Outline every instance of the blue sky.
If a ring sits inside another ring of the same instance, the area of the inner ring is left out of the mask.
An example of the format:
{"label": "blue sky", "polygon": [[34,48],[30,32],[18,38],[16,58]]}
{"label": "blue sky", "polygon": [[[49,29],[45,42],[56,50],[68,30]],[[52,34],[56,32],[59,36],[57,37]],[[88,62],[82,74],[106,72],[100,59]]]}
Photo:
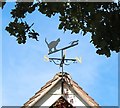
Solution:
{"label": "blue sky", "polygon": [[[1,42],[0,47],[0,53],[1,51],[0,56],[0,107],[2,104],[2,26],[0,26],[0,44]],[[0,25],[2,25],[2,17],[0,17]],[[2,15],[2,12],[0,8],[0,15]]]}
{"label": "blue sky", "polygon": [[[67,50],[66,53],[67,58],[82,57],[82,64],[76,63],[78,64],[72,64],[69,66],[65,66],[64,70],[72,76],[73,80],[77,82],[84,90],[102,106],[118,106],[118,54],[112,53],[111,57],[107,58],[104,56],[100,56],[96,54],[96,50],[90,42],[90,33],[83,37],[82,34],[72,34],[68,31],[64,33],[62,30],[57,29],[59,23],[57,14],[54,18],[48,18],[41,14],[42,13],[35,12],[27,17],[26,19],[30,24],[35,23],[33,28],[40,33],[39,41],[38,42],[29,38],[25,45],[19,45],[14,37],[9,35],[5,30],[5,28],[10,21],[12,21],[10,14],[10,10],[14,7],[14,3],[7,3],[2,13],[2,75],[2,105],[9,106],[17,106],[22,105],[30,98],[48,81],[57,73],[61,71],[57,66],[52,63],[46,62],[44,60],[44,55],[47,55],[48,50],[47,46],[44,41],[46,37],[49,43],[51,40],[55,40],[58,38],[62,38],[57,48],[65,47],[67,45],[73,40],[79,39],[79,45],[73,48]],[[50,56],[51,57],[59,57],[61,53],[57,53]]]}

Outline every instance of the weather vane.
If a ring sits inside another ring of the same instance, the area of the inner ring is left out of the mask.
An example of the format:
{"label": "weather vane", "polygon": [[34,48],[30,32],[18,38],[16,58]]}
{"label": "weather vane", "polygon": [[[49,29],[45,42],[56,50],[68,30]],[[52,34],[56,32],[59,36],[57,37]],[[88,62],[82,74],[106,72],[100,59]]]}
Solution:
{"label": "weather vane", "polygon": [[[58,64],[61,69],[62,67],[62,87],[61,92],[63,95],[63,82],[64,84],[63,77],[63,72],[64,74],[63,69],[64,65],[69,65],[69,63],[66,63],[70,61],[74,63],[79,62],[81,63],[82,62],[81,58],[77,57],[74,59],[73,59],[69,58],[71,59],[67,58],[69,59],[65,58],[66,54],[65,56],[65,50],[67,49],[75,46],[78,45],[78,41],[80,40],[76,40],[69,43],[69,45],[63,48],[59,49],[56,48],[60,41],[60,38],[56,39],[58,40],[52,41],[49,43],[48,43],[46,38],[45,37],[45,41],[48,47],[49,51],[48,55],[55,53],[59,51],[61,51],[61,58],[50,58],[46,56],[44,56],[44,58],[47,62],[48,61],[55,63],[57,66]],[[59,64],[58,62],[59,60]]]}

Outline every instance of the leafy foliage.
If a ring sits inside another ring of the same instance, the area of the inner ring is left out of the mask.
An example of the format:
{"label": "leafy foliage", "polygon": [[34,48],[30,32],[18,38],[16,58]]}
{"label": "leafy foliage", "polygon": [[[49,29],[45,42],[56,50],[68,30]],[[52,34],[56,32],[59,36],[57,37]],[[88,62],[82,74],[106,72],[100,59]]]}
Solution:
{"label": "leafy foliage", "polygon": [[4,2],[0,1],[0,8],[2,8],[3,10],[3,8],[6,3],[7,2]]}
{"label": "leafy foliage", "polygon": [[16,2],[15,8],[11,12],[12,18],[15,20],[12,22],[10,22],[6,29],[9,33],[17,38],[18,43],[25,43],[28,36],[29,37],[38,40],[37,37],[38,39],[39,34],[32,29],[31,31],[32,24],[30,27],[25,20],[24,22],[23,19],[28,15],[26,14],[31,14],[36,8],[37,7],[39,12],[40,12],[50,18],[56,14],[58,13],[59,15],[59,19],[60,23],[58,29],[63,29],[64,31],[69,30],[73,33],[78,33],[82,30],[84,36],[88,31],[92,34],[90,42],[94,44],[94,45],[97,49],[96,53],[100,54],[101,55],[105,54],[108,58],[111,55],[110,51],[114,51],[119,52],[120,48],[120,29],[119,31],[120,23],[120,2],[116,3],[112,2],[101,3],[101,2],[92,3],[88,2],[62,2],[56,3],[58,2],[40,2],[36,3],[30,2]]}
{"label": "leafy foliage", "polygon": [[32,13],[35,9],[36,5],[37,7],[37,3],[35,4],[32,3],[34,2],[17,2],[15,6],[15,10],[14,8],[11,12],[12,18],[14,18],[14,21],[9,23],[9,24],[6,28],[6,29],[10,34],[11,35],[15,36],[16,37],[19,44],[23,43],[24,45],[26,42],[27,36],[30,38],[36,39],[38,41],[37,37],[40,35],[32,29],[31,31],[31,27],[32,27],[34,23],[30,26],[26,23],[28,22],[21,20],[26,17],[27,13]]}

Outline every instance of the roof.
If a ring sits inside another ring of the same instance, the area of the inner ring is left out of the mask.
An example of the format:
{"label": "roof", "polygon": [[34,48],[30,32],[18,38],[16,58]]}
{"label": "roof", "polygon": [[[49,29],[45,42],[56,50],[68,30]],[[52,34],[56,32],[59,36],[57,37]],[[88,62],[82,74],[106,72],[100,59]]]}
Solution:
{"label": "roof", "polygon": [[[60,72],[58,73],[54,76],[52,80],[48,81],[45,85],[45,86],[42,87],[39,91],[35,93],[35,95],[26,102],[23,107],[26,106],[33,106],[37,101],[38,103],[39,99],[41,99],[50,89],[54,87],[57,83],[58,82],[62,79],[62,73]],[[76,93],[90,106],[97,106],[98,108],[99,104],[96,102],[95,101],[95,100],[88,95],[76,82],[72,80],[71,76],[67,73],[64,72],[63,77],[64,81],[69,84],[69,82],[71,86]]]}

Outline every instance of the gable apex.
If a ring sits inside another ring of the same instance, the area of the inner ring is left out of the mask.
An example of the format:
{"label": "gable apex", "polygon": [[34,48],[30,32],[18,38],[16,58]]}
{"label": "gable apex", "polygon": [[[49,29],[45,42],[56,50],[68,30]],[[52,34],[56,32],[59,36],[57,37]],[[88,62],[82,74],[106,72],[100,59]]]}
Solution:
{"label": "gable apex", "polygon": [[[73,81],[71,77],[68,73],[64,72],[62,76],[62,73],[60,72],[58,73],[54,76],[52,80],[49,81],[42,87],[41,88],[36,94],[35,92],[35,95],[27,101],[24,105],[25,106],[34,106],[38,101],[43,100],[41,99],[47,95],[45,94],[49,94],[49,92],[53,89],[62,89],[59,87],[60,88],[56,88],[56,85],[61,86],[59,83],[62,81],[62,77],[63,75],[64,84],[67,84],[69,88],[70,87],[72,90],[72,91],[76,92],[71,94],[78,95],[76,96],[81,98],[79,99],[81,99],[86,103],[85,106],[93,106],[99,108],[99,104],[86,93],[75,81]],[[56,102],[61,96],[66,97],[62,95],[65,95],[63,94],[59,95],[60,97],[55,98],[57,99]],[[51,96],[55,94],[51,93],[50,92]],[[58,94],[58,91],[57,92]]]}

